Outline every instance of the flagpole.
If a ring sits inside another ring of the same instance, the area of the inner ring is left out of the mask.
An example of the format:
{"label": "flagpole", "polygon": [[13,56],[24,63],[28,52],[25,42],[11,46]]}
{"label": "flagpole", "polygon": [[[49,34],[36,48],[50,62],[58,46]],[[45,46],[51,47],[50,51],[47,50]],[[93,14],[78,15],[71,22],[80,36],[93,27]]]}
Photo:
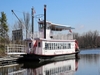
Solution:
{"label": "flagpole", "polygon": [[33,39],[34,29],[34,11],[33,13],[34,9],[32,6],[32,37]]}
{"label": "flagpole", "polygon": [[44,37],[46,40],[46,5],[44,5]]}

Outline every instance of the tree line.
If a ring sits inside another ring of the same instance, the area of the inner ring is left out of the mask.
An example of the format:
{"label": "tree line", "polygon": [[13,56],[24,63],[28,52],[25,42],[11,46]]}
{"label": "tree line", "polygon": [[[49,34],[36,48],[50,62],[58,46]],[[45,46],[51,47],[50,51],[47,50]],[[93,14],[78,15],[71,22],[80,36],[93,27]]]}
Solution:
{"label": "tree line", "polygon": [[81,36],[79,33],[74,33],[74,39],[76,39],[78,41],[80,49],[81,48],[99,48],[100,46],[100,38],[99,31],[95,30],[96,31],[89,31],[85,33],[84,32]]}

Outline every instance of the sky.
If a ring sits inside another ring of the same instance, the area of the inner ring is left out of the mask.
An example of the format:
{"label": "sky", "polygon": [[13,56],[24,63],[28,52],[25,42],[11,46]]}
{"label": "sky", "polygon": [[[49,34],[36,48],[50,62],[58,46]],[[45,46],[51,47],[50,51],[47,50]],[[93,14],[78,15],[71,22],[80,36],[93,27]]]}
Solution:
{"label": "sky", "polygon": [[[47,6],[47,20],[54,23],[65,25],[69,25],[75,28],[75,29],[71,31],[75,32],[82,33],[90,31],[94,31],[96,30],[100,32],[100,4],[100,0],[0,0],[0,12],[4,11],[7,17],[7,21],[9,25],[10,30],[13,30],[14,22],[19,20],[12,14],[11,10],[15,10],[14,11],[19,18],[23,18],[23,12],[29,12],[31,15],[31,8],[34,7],[36,14],[35,12],[35,16],[39,14],[43,14],[44,13],[43,9],[44,11],[44,4],[48,5]],[[35,27],[34,30],[37,31],[38,29],[38,18],[35,17],[34,19],[34,23]]]}

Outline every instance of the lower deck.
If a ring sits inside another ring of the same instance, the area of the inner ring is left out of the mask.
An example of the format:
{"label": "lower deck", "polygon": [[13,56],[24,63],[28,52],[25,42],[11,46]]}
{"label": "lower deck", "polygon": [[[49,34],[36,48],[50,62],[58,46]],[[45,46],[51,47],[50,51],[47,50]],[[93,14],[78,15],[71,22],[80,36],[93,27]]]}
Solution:
{"label": "lower deck", "polygon": [[28,47],[27,51],[28,49],[27,54],[31,54],[44,55],[54,55],[67,54],[75,53],[75,40],[62,40],[64,41],[60,40],[62,41],[58,40],[60,41],[56,40],[51,40],[37,39],[38,40],[28,41]]}

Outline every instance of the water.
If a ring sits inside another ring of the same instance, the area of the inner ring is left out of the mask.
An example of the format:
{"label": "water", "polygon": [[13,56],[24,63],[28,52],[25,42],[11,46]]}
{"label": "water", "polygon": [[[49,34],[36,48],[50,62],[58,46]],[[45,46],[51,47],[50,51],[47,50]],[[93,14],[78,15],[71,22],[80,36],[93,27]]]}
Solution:
{"label": "water", "polygon": [[89,51],[90,50],[86,51],[82,51],[80,54],[80,60],[78,62],[78,69],[75,73],[75,75],[100,75],[100,50],[95,50]]}
{"label": "water", "polygon": [[0,66],[0,75],[100,75],[100,49],[91,49],[93,50],[87,49],[89,50],[82,50],[80,53],[80,58],[79,60],[73,59],[60,61],[52,62],[42,62],[44,63],[40,62],[41,63],[33,62],[26,62],[18,64],[13,64],[5,66]]}

